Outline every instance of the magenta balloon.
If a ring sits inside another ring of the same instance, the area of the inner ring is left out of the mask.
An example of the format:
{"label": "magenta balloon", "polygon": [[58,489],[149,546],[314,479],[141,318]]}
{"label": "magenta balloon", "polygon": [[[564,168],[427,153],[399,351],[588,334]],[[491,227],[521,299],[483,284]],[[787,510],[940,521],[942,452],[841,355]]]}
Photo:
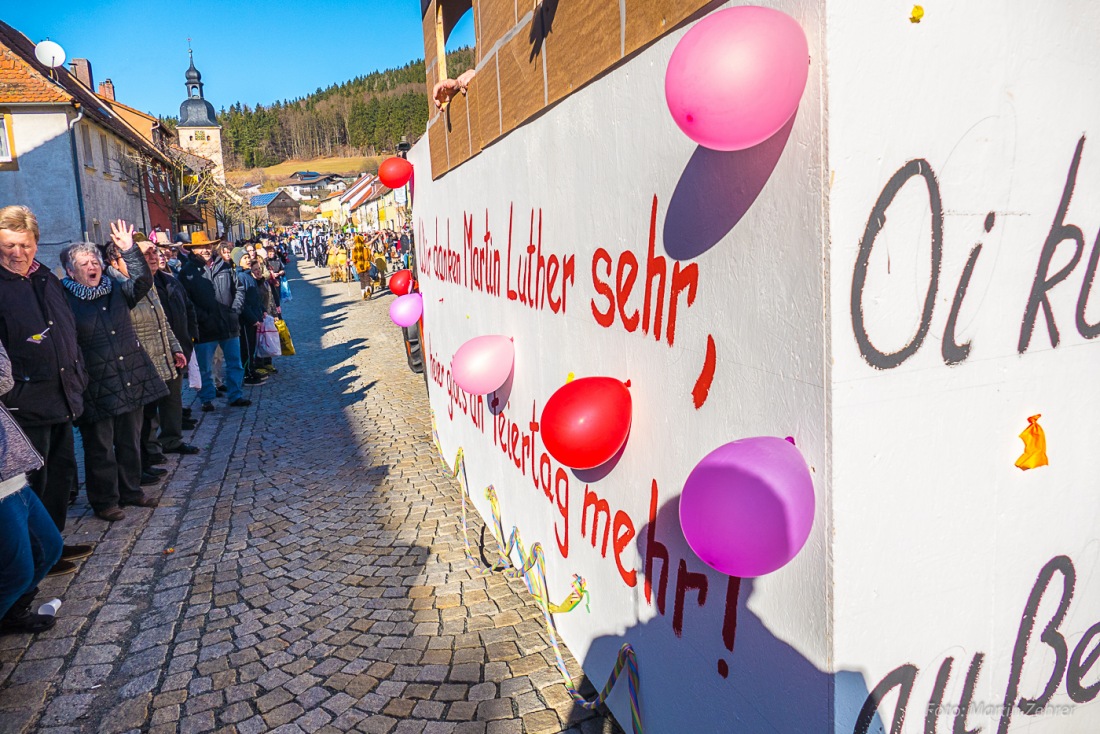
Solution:
{"label": "magenta balloon", "polygon": [[778,437],[753,437],[725,444],[704,457],[689,475],[680,498],[679,510],[683,533],[691,548],[704,563],[725,574],[746,578],[768,574],[784,566],[796,556],[807,540],[813,523],[815,502],[812,479],[800,451],[790,442]]}
{"label": "magenta balloon", "polygon": [[781,11],[755,6],[740,6],[717,11],[703,19],[684,35],[673,52],[666,72],[665,87],[666,101],[676,123],[688,137],[704,147],[722,151],[741,150],[759,144],[779,131],[795,112],[807,82],[809,67],[808,45],[805,34],[796,20]]}
{"label": "magenta balloon", "polygon": [[389,313],[392,321],[400,327],[409,327],[417,323],[423,312],[423,301],[420,293],[411,293],[397,298],[390,304]]}
{"label": "magenta balloon", "polygon": [[465,391],[471,394],[487,394],[495,391],[505,384],[512,370],[514,362],[514,345],[510,338],[498,335],[486,335],[471,339],[461,346],[452,359],[451,368],[454,381]]}

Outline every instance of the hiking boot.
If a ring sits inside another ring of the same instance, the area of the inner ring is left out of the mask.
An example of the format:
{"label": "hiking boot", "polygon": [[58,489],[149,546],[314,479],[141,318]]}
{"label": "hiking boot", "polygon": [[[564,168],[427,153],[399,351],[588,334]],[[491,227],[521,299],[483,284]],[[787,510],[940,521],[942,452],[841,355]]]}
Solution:
{"label": "hiking boot", "polygon": [[47,574],[47,576],[59,576],[74,572],[77,568],[75,564],[69,560],[62,559],[55,564]]}
{"label": "hiking boot", "polygon": [[90,556],[93,551],[93,546],[86,544],[72,544],[74,545],[64,544],[61,559],[67,561],[78,560]]}
{"label": "hiking boot", "polygon": [[125,519],[125,513],[118,507],[113,507],[103,510],[99,510],[95,511],[96,517],[111,522],[120,521]]}

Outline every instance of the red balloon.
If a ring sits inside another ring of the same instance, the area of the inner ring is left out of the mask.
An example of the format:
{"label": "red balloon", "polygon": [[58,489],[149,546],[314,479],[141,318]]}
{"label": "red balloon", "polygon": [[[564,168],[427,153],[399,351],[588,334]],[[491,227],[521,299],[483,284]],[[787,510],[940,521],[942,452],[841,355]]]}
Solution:
{"label": "red balloon", "polygon": [[406,269],[395,272],[389,279],[388,286],[391,292],[398,296],[406,295],[411,291],[412,285],[412,274],[410,270]]}
{"label": "red balloon", "polygon": [[392,189],[397,189],[402,187],[408,182],[412,175],[413,169],[412,165],[405,159],[398,157],[391,157],[383,162],[379,167],[378,176],[384,185]]}
{"label": "red balloon", "polygon": [[600,466],[614,457],[625,444],[631,426],[632,402],[630,392],[622,381],[608,377],[587,377],[572,381],[559,388],[548,401],[541,416],[540,428],[547,451],[561,464],[576,469],[590,469]]}

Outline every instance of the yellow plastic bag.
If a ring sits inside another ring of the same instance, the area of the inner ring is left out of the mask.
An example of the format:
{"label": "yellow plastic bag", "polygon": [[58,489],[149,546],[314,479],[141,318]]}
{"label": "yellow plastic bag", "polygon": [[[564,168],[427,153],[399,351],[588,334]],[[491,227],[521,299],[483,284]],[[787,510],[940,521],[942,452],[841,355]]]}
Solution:
{"label": "yellow plastic bag", "polygon": [[285,321],[281,319],[275,319],[275,325],[279,334],[281,346],[281,351],[283,356],[294,356],[295,350],[290,333]]}

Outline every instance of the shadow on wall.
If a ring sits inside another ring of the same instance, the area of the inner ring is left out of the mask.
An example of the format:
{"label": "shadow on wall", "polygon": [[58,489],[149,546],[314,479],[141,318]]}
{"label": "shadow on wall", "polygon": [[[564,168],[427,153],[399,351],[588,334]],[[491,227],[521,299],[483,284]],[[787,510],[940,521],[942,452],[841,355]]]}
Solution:
{"label": "shadow on wall", "polygon": [[[862,673],[852,671],[829,673],[818,668],[791,645],[771,632],[765,621],[750,609],[755,580],[742,579],[738,587],[727,584],[728,578],[706,568],[689,549],[679,528],[678,498],[665,504],[657,513],[651,580],[654,607],[664,612],[619,634],[594,638],[582,665],[593,684],[601,688],[613,667],[622,644],[630,643],[636,652],[641,683],[640,704],[646,732],[650,734],[728,734],[732,732],[799,734],[853,731],[857,714],[869,694]],[[608,700],[619,722],[629,731],[630,711],[625,672]],[[720,630],[727,593],[732,587],[737,595],[731,651],[727,648]],[[651,540],[649,523],[637,532],[639,557],[645,559]],[[634,593],[639,607],[646,606],[643,588],[643,564]],[[877,714],[866,732],[886,732]],[[676,675],[670,672],[669,660],[676,660]],[[698,609],[704,599],[705,610]]]}
{"label": "shadow on wall", "polygon": [[781,156],[793,128],[797,113],[771,138],[749,149],[729,152],[717,151],[698,146],[689,160],[677,184],[669,204],[664,226],[663,237],[667,254],[675,260],[689,260],[707,252],[734,228],[754,203],[769,179]]}
{"label": "shadow on wall", "polygon": [[40,233],[39,249],[37,259],[58,273],[60,252],[67,244],[82,240],[76,194],[70,139],[66,131],[31,149],[20,149],[18,140],[15,149],[17,170],[0,170],[0,207],[16,204],[28,206],[38,217]]}

